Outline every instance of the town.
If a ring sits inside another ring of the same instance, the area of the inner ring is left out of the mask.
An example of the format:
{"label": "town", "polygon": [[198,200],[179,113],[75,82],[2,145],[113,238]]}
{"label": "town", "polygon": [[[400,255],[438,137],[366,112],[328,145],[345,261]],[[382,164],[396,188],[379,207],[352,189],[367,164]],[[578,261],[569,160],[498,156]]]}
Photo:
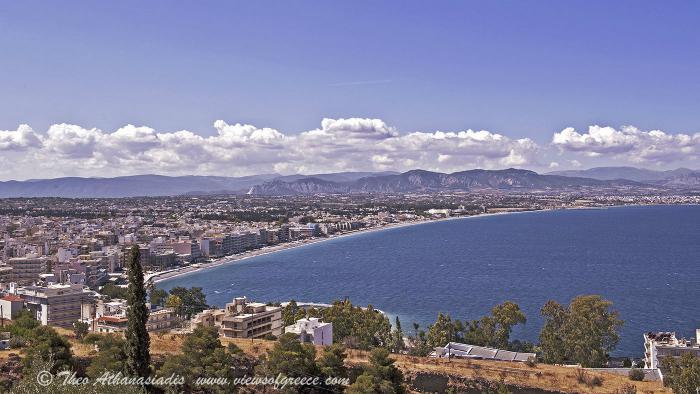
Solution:
{"label": "town", "polygon": [[[323,321],[321,310],[332,305],[295,303],[288,300],[248,300],[243,293],[221,308],[209,307],[200,289],[179,289],[168,293],[157,288],[158,280],[222,264],[234,263],[237,259],[359,232],[458,217],[538,210],[598,208],[626,205],[699,204],[698,195],[589,195],[578,193],[539,194],[495,193],[435,193],[395,195],[325,195],[270,197],[248,196],[194,196],[110,199],[19,198],[2,200],[0,211],[0,316],[2,328],[19,317],[34,319],[41,325],[73,330],[78,324],[86,333],[124,333],[128,327],[126,291],[128,284],[127,262],[137,250],[139,266],[144,270],[149,295],[147,331],[158,335],[190,333],[200,327],[214,328],[221,338],[274,339],[285,333],[293,333],[303,342],[326,347],[334,342],[333,323]],[[700,332],[696,340],[677,339],[674,333],[643,333],[643,356],[638,362],[647,380],[661,380],[660,359],[679,356],[686,352],[700,356]],[[529,348],[520,352],[449,341],[423,352],[437,358],[456,358],[529,362],[538,356]],[[9,335],[0,340],[0,348],[11,349],[17,344]],[[407,337],[401,340],[414,347],[420,340]],[[607,367],[622,367],[622,363],[610,360]]]}

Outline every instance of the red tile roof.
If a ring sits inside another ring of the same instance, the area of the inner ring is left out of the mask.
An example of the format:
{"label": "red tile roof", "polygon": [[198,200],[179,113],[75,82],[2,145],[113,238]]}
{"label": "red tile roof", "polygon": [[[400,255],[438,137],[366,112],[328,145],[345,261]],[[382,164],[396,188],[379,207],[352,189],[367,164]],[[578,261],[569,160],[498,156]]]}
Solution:
{"label": "red tile roof", "polygon": [[7,295],[1,298],[3,300],[13,302],[22,301],[24,300],[20,297],[15,295]]}

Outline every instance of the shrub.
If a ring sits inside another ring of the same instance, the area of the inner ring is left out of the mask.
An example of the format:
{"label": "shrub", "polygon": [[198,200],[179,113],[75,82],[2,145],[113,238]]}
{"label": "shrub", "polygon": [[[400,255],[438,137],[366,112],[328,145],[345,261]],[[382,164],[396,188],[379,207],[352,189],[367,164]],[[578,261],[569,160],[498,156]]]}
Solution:
{"label": "shrub", "polygon": [[589,379],[588,384],[591,387],[603,386],[603,379],[599,376],[593,376],[593,377]]}
{"label": "shrub", "polygon": [[533,368],[537,366],[537,361],[535,357],[528,357],[528,358],[525,362],[525,364],[529,367]]}
{"label": "shrub", "polygon": [[602,386],[604,380],[599,376],[589,376],[582,367],[576,370],[576,376],[578,383],[583,384],[590,387]]}
{"label": "shrub", "polygon": [[629,372],[628,376],[630,380],[635,381],[643,381],[645,377],[645,375],[644,371],[638,368],[632,368]]}
{"label": "shrub", "polygon": [[25,340],[23,338],[16,336],[14,336],[9,339],[9,343],[8,344],[11,349],[15,349],[20,348],[25,346],[26,344]]}

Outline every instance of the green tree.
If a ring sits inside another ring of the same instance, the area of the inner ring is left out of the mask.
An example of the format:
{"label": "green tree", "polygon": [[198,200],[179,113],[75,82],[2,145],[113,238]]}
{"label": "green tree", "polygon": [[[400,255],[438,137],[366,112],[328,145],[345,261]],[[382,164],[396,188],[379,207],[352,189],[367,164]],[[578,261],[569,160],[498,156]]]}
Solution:
{"label": "green tree", "polygon": [[623,324],[618,312],[612,309],[612,303],[597,295],[585,295],[574,298],[566,309],[552,300],[542,308],[541,314],[545,317],[545,323],[540,334],[540,345],[544,362],[571,362],[578,363],[585,367],[601,367],[605,365],[608,355],[615,347],[619,339],[618,331]]}
{"label": "green tree", "polygon": [[[344,363],[347,356],[344,346],[338,344],[334,344],[330,346],[325,347],[321,356],[317,361],[317,365],[322,377],[325,378],[348,378],[348,370]],[[335,392],[344,392],[344,386],[331,386],[326,389]]]}
{"label": "green tree", "polygon": [[700,359],[690,352],[686,352],[678,359],[667,357],[662,359],[662,367],[666,372],[664,374],[664,385],[671,388],[675,394],[695,394],[700,386]]}
{"label": "green tree", "polygon": [[165,290],[158,288],[155,287],[151,289],[149,296],[149,302],[153,305],[161,306],[165,306],[165,303],[168,297],[168,293]]}
{"label": "green tree", "polygon": [[304,318],[306,315],[304,309],[298,306],[295,300],[290,300],[290,302],[283,308],[282,313],[282,317],[284,326],[288,326],[294,324],[298,320]]}
{"label": "green tree", "polygon": [[[185,385],[176,387],[177,392],[196,393],[206,389],[206,392],[225,393],[233,391],[232,380],[235,376],[234,369],[236,357],[246,357],[226,351],[219,339],[218,330],[214,327],[196,327],[193,332],[186,337],[183,343],[181,354],[169,357],[159,371],[159,376],[169,376],[173,374],[179,375],[185,378]],[[224,378],[229,381],[230,385],[213,385],[205,387],[199,387],[194,384],[197,378]]]}
{"label": "green tree", "polygon": [[98,351],[97,355],[93,357],[89,365],[86,369],[86,373],[89,377],[94,379],[100,376],[107,371],[115,373],[121,372],[126,375],[128,373],[127,366],[126,341],[121,337],[115,334],[98,335],[95,341]]}
{"label": "green tree", "polygon": [[405,388],[403,385],[403,375],[399,369],[394,365],[394,360],[389,357],[389,353],[386,349],[380,348],[374,348],[371,353],[369,364],[364,371],[351,386],[349,386],[347,392],[352,394],[377,393],[405,393]]}
{"label": "green tree", "polygon": [[182,308],[182,301],[180,297],[176,295],[169,295],[165,304],[166,307],[174,309],[176,314],[181,315],[182,315],[183,311]]}
{"label": "green tree", "polygon": [[30,339],[35,328],[40,326],[40,322],[34,318],[33,314],[28,310],[22,310],[18,315],[6,329],[8,331],[12,334],[12,337],[18,337],[26,341]]}
{"label": "green tree", "polygon": [[48,326],[40,326],[33,329],[24,361],[26,366],[41,361],[52,362],[52,371],[57,371],[70,369],[73,359],[71,349],[71,345],[68,340],[60,335],[52,328]]}
{"label": "green tree", "polygon": [[370,305],[366,308],[354,306],[348,299],[341,301],[335,301],[332,306],[323,310],[323,320],[333,324],[334,336],[334,341],[349,343],[354,347],[358,347],[362,349],[368,349],[379,346],[389,346],[391,339],[391,325],[387,317],[380,312],[376,310]]}
{"label": "green tree", "polygon": [[18,383],[17,381],[9,392],[13,394],[33,394],[40,393],[63,394],[92,394],[96,393],[105,394],[146,394],[144,388],[132,385],[101,385],[95,386],[91,384],[80,384],[76,385],[68,384],[64,384],[62,378],[56,378],[48,384],[40,384],[37,378],[42,371],[52,370],[53,366],[51,362],[47,360],[35,360],[22,371],[23,378]]}
{"label": "green tree", "polygon": [[482,317],[480,320],[474,320],[468,323],[465,329],[464,336],[464,340],[470,344],[505,349],[510,348],[510,335],[514,326],[521,324],[525,324],[527,320],[525,315],[520,309],[518,305],[510,301],[507,301],[493,307],[491,315]]}
{"label": "green tree", "polygon": [[107,283],[101,288],[100,293],[112,298],[124,299],[127,298],[127,289],[123,287],[117,286],[112,283]]}
{"label": "green tree", "polygon": [[276,376],[280,374],[289,378],[318,376],[319,370],[315,361],[316,351],[313,345],[301,343],[297,334],[288,333],[280,336],[278,342],[276,342],[272,349],[268,350],[266,359],[255,371],[265,376]]}
{"label": "green tree", "polygon": [[399,353],[405,350],[404,334],[401,325],[398,315],[397,317],[396,315],[394,329],[392,332],[391,349],[393,353]]}
{"label": "green tree", "polygon": [[455,334],[455,326],[450,317],[449,314],[445,314],[439,313],[437,320],[434,324],[429,327],[427,335],[427,346],[432,349],[436,347],[441,347],[454,340]]}
{"label": "green tree", "polygon": [[368,374],[363,374],[358,377],[354,383],[347,388],[346,392],[349,394],[393,394],[395,393],[393,385],[388,380],[377,380],[372,376]]}
{"label": "green tree", "polygon": [[196,314],[208,308],[206,301],[206,297],[201,287],[193,287],[189,289],[182,287],[175,287],[170,290],[170,295],[179,297],[181,301],[181,305],[177,313],[182,317],[189,319]]}
{"label": "green tree", "polygon": [[409,335],[409,339],[410,347],[407,354],[414,356],[427,356],[433,349],[429,346],[426,334],[424,330],[420,329],[420,324],[413,322],[413,335]]}
{"label": "green tree", "polygon": [[77,321],[73,323],[73,330],[74,334],[78,340],[80,340],[84,338],[89,332],[89,325],[87,322]]}
{"label": "green tree", "polygon": [[148,316],[148,311],[146,307],[146,293],[138,246],[134,246],[131,250],[127,265],[128,277],[127,302],[128,306],[127,313],[128,322],[125,334],[126,341],[127,369],[130,374],[140,377],[148,377],[150,374],[150,354],[149,350],[150,340],[146,327]]}
{"label": "green tree", "polygon": [[564,329],[568,313],[565,307],[555,301],[549,300],[543,307],[540,312],[545,319],[544,324],[539,336],[542,360],[546,363],[555,364],[559,364],[565,362],[567,358],[567,348],[565,340]]}

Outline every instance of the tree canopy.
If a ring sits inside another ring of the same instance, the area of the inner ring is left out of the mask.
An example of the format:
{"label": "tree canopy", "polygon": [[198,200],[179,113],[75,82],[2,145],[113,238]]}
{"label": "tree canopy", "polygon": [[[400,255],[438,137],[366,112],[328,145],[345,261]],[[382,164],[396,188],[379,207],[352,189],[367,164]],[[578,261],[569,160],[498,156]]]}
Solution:
{"label": "tree canopy", "polygon": [[405,393],[405,388],[403,385],[403,374],[394,364],[394,360],[389,357],[389,353],[386,349],[380,348],[374,348],[371,353],[369,365],[365,367],[364,371],[356,380],[353,384],[349,386],[347,392],[351,394],[382,393]]}
{"label": "tree canopy", "polygon": [[700,359],[689,352],[685,352],[679,359],[668,357],[662,359],[662,369],[667,371],[664,375],[664,385],[671,388],[675,394],[687,394],[696,393],[700,385]]}
{"label": "tree canopy", "polygon": [[[219,339],[218,330],[214,327],[196,327],[192,333],[186,336],[180,354],[167,358],[159,372],[159,376],[169,376],[173,374],[179,375],[185,378],[184,386],[175,387],[178,392],[198,393],[206,388],[206,392],[223,393],[231,392],[235,370],[236,358],[244,356],[226,351]],[[230,384],[224,385],[195,386],[196,378],[225,378]]]}
{"label": "tree canopy", "polygon": [[142,268],[140,262],[138,245],[131,249],[127,264],[128,278],[127,302],[128,306],[127,313],[128,322],[125,334],[126,340],[127,368],[129,373],[135,376],[146,377],[150,376],[150,354],[149,350],[150,342],[150,338],[146,328],[146,324],[148,319],[148,311],[146,305],[146,293]]}
{"label": "tree canopy", "polygon": [[335,301],[331,307],[325,309],[321,311],[323,321],[333,323],[334,339],[335,342],[344,342],[350,347],[356,347],[362,349],[368,349],[380,346],[388,346],[391,341],[391,325],[387,317],[383,314],[376,310],[370,305],[366,308],[355,306],[347,299],[340,301]]}
{"label": "tree canopy", "polygon": [[558,363],[571,362],[580,364],[585,367],[601,367],[605,365],[609,354],[615,347],[619,340],[619,330],[623,324],[618,312],[612,308],[612,302],[605,300],[600,295],[583,295],[573,299],[567,308],[554,301],[548,301],[540,312],[545,319],[545,323],[540,334],[540,344],[543,361],[550,363]]}

